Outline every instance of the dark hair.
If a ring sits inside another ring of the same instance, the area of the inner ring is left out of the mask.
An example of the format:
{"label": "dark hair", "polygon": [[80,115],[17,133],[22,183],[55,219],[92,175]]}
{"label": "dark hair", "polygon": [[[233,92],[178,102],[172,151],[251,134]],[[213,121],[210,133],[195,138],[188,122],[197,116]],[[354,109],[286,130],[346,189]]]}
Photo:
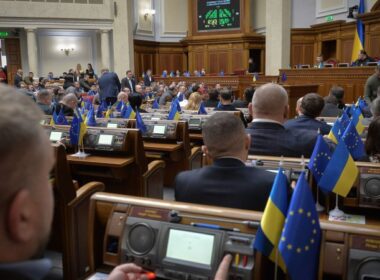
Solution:
{"label": "dark hair", "polygon": [[380,136],[380,117],[375,117],[377,118],[373,119],[369,126],[368,131],[368,132],[365,144],[365,149],[368,156],[379,154],[380,154],[380,140],[379,142]]}
{"label": "dark hair", "polygon": [[198,91],[200,87],[198,84],[194,85],[192,88],[192,92],[198,92]]}
{"label": "dark hair", "polygon": [[127,73],[132,73],[132,71],[131,70],[127,70],[126,73],[127,76],[129,74]]}
{"label": "dark hair", "polygon": [[131,107],[136,111],[136,109],[139,110],[142,103],[142,97],[141,95],[137,93],[133,93],[131,96],[130,94],[128,99]]}
{"label": "dark hair", "polygon": [[344,97],[344,89],[341,87],[337,86],[333,86],[330,90],[329,95],[331,95],[335,96],[338,101],[341,101]]}
{"label": "dark hair", "polygon": [[360,49],[360,54],[366,55],[367,57],[367,52],[366,51],[362,49],[361,51]]}
{"label": "dark hair", "polygon": [[336,105],[336,106],[338,105],[338,101],[336,97],[332,95],[329,95],[324,97],[325,104],[329,103],[332,104]]}
{"label": "dark hair", "polygon": [[252,102],[253,94],[254,96],[255,88],[253,87],[249,87],[245,89],[244,94],[245,99],[248,103]]}
{"label": "dark hair", "polygon": [[219,96],[219,91],[216,89],[211,89],[208,94],[209,94],[209,100],[212,100],[217,101]]}
{"label": "dark hair", "polygon": [[315,93],[310,93],[305,95],[302,99],[301,104],[301,112],[305,115],[314,118],[318,117],[323,109],[324,105],[324,101],[323,98],[319,95]]}
{"label": "dark hair", "polygon": [[232,100],[232,91],[229,89],[225,87],[226,88],[221,89],[220,92],[220,97],[224,100]]}

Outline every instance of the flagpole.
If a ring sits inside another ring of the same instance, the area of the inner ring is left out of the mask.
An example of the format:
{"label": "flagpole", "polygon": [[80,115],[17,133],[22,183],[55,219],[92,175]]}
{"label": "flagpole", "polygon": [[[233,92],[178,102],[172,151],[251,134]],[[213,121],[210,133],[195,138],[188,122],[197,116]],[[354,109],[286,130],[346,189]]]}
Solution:
{"label": "flagpole", "polygon": [[339,197],[338,199],[338,194],[336,194],[336,204],[334,209],[329,212],[329,215],[333,217],[338,218],[342,217],[346,214],[341,210],[339,209],[338,205]]}
{"label": "flagpole", "polygon": [[[279,256],[278,243],[276,247],[275,263],[274,278],[274,280],[277,280],[278,274],[278,262]],[[282,154],[279,164],[279,168],[280,168],[279,172],[280,172],[282,167],[283,167],[284,161],[284,157]]]}

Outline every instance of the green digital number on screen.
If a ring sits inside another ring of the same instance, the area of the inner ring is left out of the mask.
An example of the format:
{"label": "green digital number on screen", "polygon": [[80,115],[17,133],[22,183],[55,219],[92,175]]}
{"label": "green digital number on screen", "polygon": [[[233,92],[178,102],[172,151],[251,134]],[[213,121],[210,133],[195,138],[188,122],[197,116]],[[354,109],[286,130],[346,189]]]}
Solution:
{"label": "green digital number on screen", "polygon": [[198,31],[219,30],[232,29],[236,29],[240,28],[240,0],[216,0],[212,1],[198,0]]}

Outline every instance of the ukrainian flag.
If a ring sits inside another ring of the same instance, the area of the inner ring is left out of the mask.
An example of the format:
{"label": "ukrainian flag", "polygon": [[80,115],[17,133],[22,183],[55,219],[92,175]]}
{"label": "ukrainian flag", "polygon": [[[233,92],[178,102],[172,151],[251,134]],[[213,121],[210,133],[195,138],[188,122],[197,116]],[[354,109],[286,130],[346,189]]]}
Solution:
{"label": "ukrainian flag", "polygon": [[168,116],[168,120],[178,120],[180,119],[180,115],[181,109],[178,99],[175,99],[172,103],[170,111]]}
{"label": "ukrainian flag", "polygon": [[128,105],[123,107],[123,109],[121,113],[122,118],[131,119],[135,119],[136,114],[135,113],[131,106],[128,103]]}
{"label": "ukrainian flag", "polygon": [[88,111],[86,119],[86,124],[89,126],[97,126],[96,120],[95,117],[95,112],[93,107]]}
{"label": "ukrainian flag", "polygon": [[286,267],[282,258],[278,251],[278,247],[284,223],[288,205],[287,198],[287,180],[280,166],[275,180],[261,220],[260,227],[257,231],[254,246],[254,248],[274,262],[276,262],[277,257],[279,267],[285,272],[286,271]]}
{"label": "ukrainian flag", "polygon": [[50,126],[51,126],[55,125],[57,121],[56,122],[57,116],[55,109],[52,115],[51,121],[50,122]]}
{"label": "ukrainian flag", "polygon": [[87,126],[85,122],[82,117],[83,116],[79,116],[79,122],[80,126],[79,133],[79,145],[82,145],[83,147],[83,140],[85,133],[86,135],[87,130]]}
{"label": "ukrainian flag", "polygon": [[320,180],[318,185],[323,189],[327,191],[331,191],[345,197],[348,193],[355,181],[358,175],[358,169],[345,144],[344,141],[339,141],[331,158],[325,170],[323,175]]}
{"label": "ukrainian flag", "polygon": [[337,119],[333,125],[333,126],[330,131],[330,132],[327,137],[328,138],[336,144],[338,143],[338,141],[341,137],[344,131],[344,130],[339,119]]}
{"label": "ukrainian flag", "polygon": [[[355,61],[357,58],[358,54],[360,50],[364,49],[364,35],[365,37],[364,29],[364,25],[361,19],[357,19],[356,26],[356,30],[354,40],[352,53],[352,57],[351,61]],[[365,0],[360,0],[358,14],[362,14],[365,12],[364,1]]]}
{"label": "ukrainian flag", "polygon": [[106,112],[105,118],[108,119],[109,118],[113,118],[113,114],[111,106],[109,106]]}
{"label": "ukrainian flag", "polygon": [[362,123],[363,118],[364,118],[361,111],[359,107],[357,107],[353,110],[352,115],[352,120],[351,120],[357,131],[360,136],[363,133],[364,129],[364,127]]}
{"label": "ukrainian flag", "polygon": [[143,120],[138,110],[136,110],[136,127],[140,130],[142,134],[145,134],[147,132],[147,128],[143,121]]}

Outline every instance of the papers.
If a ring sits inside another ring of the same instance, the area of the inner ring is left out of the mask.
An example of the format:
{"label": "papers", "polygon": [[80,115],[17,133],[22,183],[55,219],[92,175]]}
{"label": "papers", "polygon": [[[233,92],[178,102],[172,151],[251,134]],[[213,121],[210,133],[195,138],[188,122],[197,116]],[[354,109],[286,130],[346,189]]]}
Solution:
{"label": "papers", "polygon": [[97,272],[88,278],[86,279],[89,280],[106,280],[108,276],[108,274]]}
{"label": "papers", "polygon": [[365,224],[365,216],[359,215],[354,215],[346,214],[346,212],[343,216],[339,217],[334,217],[330,215],[328,220],[330,221],[334,221],[350,223],[357,224]]}

